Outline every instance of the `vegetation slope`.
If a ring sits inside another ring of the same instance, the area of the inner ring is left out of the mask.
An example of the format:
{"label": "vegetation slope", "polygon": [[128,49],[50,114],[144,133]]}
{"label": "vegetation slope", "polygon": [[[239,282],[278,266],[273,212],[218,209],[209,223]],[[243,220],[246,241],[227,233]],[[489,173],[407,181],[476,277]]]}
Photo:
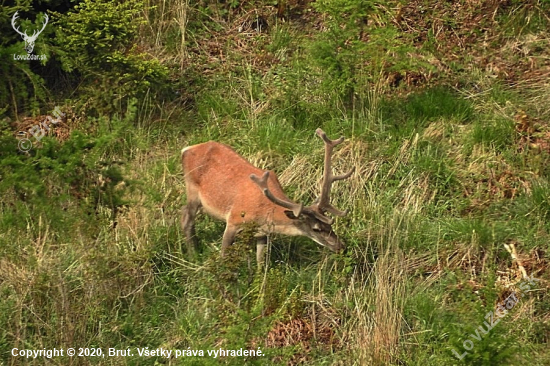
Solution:
{"label": "vegetation slope", "polygon": [[[550,365],[550,306],[548,265],[550,248],[550,2],[541,0],[517,1],[348,0],[288,1],[170,1],[135,0],[123,2],[85,0],[71,3],[22,1],[2,8],[0,118],[0,364],[195,365],[223,364],[408,365]],[[226,142],[258,167],[275,170],[289,197],[308,204],[318,195],[322,173],[323,145],[313,132],[320,126],[331,137],[346,136],[333,159],[336,172],[357,168],[351,178],[333,186],[334,205],[350,212],[333,226],[347,244],[346,252],[334,255],[306,238],[271,237],[268,265],[256,270],[252,227],[241,234],[225,260],[218,255],[224,224],[202,215],[196,224],[201,250],[196,256],[189,255],[178,218],[186,197],[179,153],[182,147],[210,140]],[[44,62],[15,60],[11,55],[24,53],[22,40],[9,24],[16,10],[25,29],[36,29],[46,11],[51,21],[37,40],[34,53],[48,55]],[[36,358],[13,357],[12,349],[71,348],[131,350],[131,355]],[[205,356],[143,357],[136,349],[204,350]],[[44,121],[57,106],[67,118],[37,138],[27,131]],[[488,316],[514,292],[519,299],[490,331]],[[207,350],[233,349],[262,350],[263,357],[208,356]],[[24,153],[17,138],[29,138],[33,147]],[[525,276],[537,279],[525,291]]]}

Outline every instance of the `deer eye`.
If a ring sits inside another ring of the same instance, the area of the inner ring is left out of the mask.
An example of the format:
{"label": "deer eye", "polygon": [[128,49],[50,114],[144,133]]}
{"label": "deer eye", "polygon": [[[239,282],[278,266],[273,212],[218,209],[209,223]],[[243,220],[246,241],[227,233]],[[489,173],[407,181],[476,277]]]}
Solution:
{"label": "deer eye", "polygon": [[315,224],[312,227],[313,231],[317,232],[321,232],[322,230],[320,226],[321,225]]}

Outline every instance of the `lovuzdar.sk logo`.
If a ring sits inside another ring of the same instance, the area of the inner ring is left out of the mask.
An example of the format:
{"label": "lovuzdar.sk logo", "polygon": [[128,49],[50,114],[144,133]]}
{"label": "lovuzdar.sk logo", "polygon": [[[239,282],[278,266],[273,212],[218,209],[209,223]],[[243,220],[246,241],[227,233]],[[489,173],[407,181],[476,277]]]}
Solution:
{"label": "lovuzdar.sk logo", "polygon": [[37,38],[42,32],[45,28],[48,23],[49,18],[47,14],[44,15],[42,28],[38,31],[39,30],[34,30],[33,34],[29,36],[26,30],[22,33],[19,29],[19,26],[16,25],[16,21],[19,17],[17,12],[16,11],[12,18],[12,26],[15,31],[20,34],[24,41],[24,48],[28,55],[14,55],[14,59],[29,60],[44,60],[46,57],[46,55],[39,55],[39,56],[32,54],[35,44]]}

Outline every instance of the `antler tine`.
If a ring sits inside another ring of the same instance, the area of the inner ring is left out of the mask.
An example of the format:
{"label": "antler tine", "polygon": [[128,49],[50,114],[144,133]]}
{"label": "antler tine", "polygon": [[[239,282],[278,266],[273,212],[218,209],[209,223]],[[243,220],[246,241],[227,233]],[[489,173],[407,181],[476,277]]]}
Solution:
{"label": "antler tine", "polygon": [[299,204],[282,200],[274,196],[267,186],[267,183],[269,175],[269,171],[267,171],[263,174],[262,178],[258,178],[255,174],[251,174],[250,179],[259,186],[262,190],[265,196],[274,203],[285,208],[292,210],[293,214],[298,218],[302,211],[302,204]]}
{"label": "antler tine", "polygon": [[44,22],[42,29],[40,31],[36,30],[34,31],[32,36],[29,38],[33,38],[36,39],[42,32],[45,28],[49,20],[49,18],[47,14],[46,13],[44,19],[45,19],[45,23],[43,19],[43,24]]}
{"label": "antler tine", "polygon": [[44,23],[42,29],[36,34],[39,35],[43,31],[48,23],[49,19],[49,18],[48,14],[45,14],[43,21]]}
{"label": "antler tine", "polygon": [[344,141],[344,136],[341,136],[339,139],[335,140],[331,140],[321,128],[319,128],[316,130],[316,134],[324,140],[324,142],[328,144],[333,147],[336,146]]}
{"label": "antler tine", "polygon": [[19,18],[18,15],[18,11],[16,11],[12,18],[12,26],[15,31],[22,36],[27,36],[26,33],[27,32],[23,33],[19,31],[19,27],[16,27],[15,21]]}
{"label": "antler tine", "polygon": [[343,180],[348,178],[354,173],[355,169],[355,167],[352,167],[352,169],[346,173],[338,176],[333,176],[332,179],[333,183],[335,181]]}
{"label": "antler tine", "polygon": [[333,148],[343,142],[344,138],[343,136],[336,140],[331,140],[322,129],[317,128],[316,133],[325,143],[324,171],[323,178],[323,182],[321,190],[321,194],[316,205],[320,212],[328,212],[337,216],[345,216],[348,211],[341,211],[330,204],[330,191],[333,182],[349,178],[356,168],[354,167],[348,172],[342,175],[334,176],[331,169],[331,160]]}

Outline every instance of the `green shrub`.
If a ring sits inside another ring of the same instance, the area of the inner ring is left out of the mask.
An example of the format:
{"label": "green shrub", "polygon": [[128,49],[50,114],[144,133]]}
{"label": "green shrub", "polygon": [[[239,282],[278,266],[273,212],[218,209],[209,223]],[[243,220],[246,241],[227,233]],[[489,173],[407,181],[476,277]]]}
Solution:
{"label": "green shrub", "polygon": [[99,137],[86,136],[76,130],[66,142],[60,143],[53,139],[46,137],[42,139],[42,147],[33,149],[28,155],[20,154],[17,148],[17,140],[10,136],[2,137],[0,152],[0,191],[4,204],[1,208],[0,223],[2,230],[15,227],[22,229],[26,226],[27,219],[43,215],[49,219],[53,227],[62,231],[80,219],[83,223],[90,222],[88,215],[94,215],[105,211],[107,220],[112,221],[116,219],[117,212],[125,203],[123,196],[130,182],[122,175],[121,162],[110,158],[112,151],[116,151],[116,145],[120,145],[128,129],[128,121],[113,121],[113,132]]}
{"label": "green shrub", "polygon": [[419,53],[408,34],[399,30],[391,20],[394,16],[388,9],[392,6],[386,1],[364,0],[324,0],[313,3],[314,8],[325,16],[327,31],[319,33],[311,46],[311,58],[322,71],[322,83],[325,90],[333,91],[346,105],[350,105],[354,102],[356,95],[363,96],[370,92],[375,81],[377,81],[382,73],[394,73],[400,75],[409,72],[414,72],[431,67],[419,57],[411,57],[411,53]]}
{"label": "green shrub", "polygon": [[157,91],[167,82],[168,70],[158,60],[139,50],[137,39],[139,27],[144,23],[142,14],[145,3],[141,0],[115,2],[107,0],[97,1],[85,0],[75,6],[73,10],[64,15],[56,14],[59,18],[56,39],[57,47],[56,51],[64,71],[82,79],[82,91],[88,97],[82,108],[95,110],[97,115],[110,114],[125,110],[129,102],[134,98],[143,98],[150,90]]}

